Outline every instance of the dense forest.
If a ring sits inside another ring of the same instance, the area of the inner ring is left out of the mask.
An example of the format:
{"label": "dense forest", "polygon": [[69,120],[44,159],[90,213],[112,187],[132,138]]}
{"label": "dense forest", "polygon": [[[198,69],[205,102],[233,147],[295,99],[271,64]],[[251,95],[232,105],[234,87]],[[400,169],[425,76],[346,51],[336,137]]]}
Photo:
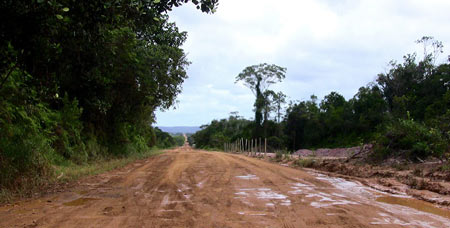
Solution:
{"label": "dense forest", "polygon": [[218,5],[217,0],[108,0],[86,1],[62,0],[4,0],[0,4],[0,189],[13,188],[30,183],[37,179],[54,175],[51,166],[68,161],[79,164],[98,159],[141,153],[152,147],[169,147],[180,143],[180,136],[175,138],[151,126],[155,120],[154,112],[158,109],[166,109],[172,106],[187,76],[186,67],[190,64],[181,46],[187,38],[186,32],[181,32],[174,23],[170,23],[167,12],[185,3],[191,2],[202,12],[213,13]]}
{"label": "dense forest", "polygon": [[450,58],[443,64],[434,64],[444,48],[442,43],[431,37],[424,37],[416,42],[424,47],[424,58],[418,59],[416,54],[405,55],[403,63],[389,62],[390,69],[385,73],[380,73],[375,81],[360,88],[353,98],[347,100],[337,92],[332,92],[324,97],[320,102],[316,96],[312,95],[310,100],[293,102],[289,102],[284,114],[280,116],[280,109],[286,102],[286,96],[281,92],[275,92],[268,89],[269,85],[283,80],[286,69],[274,65],[262,64],[248,67],[236,77],[237,81],[243,81],[255,95],[254,111],[256,117],[252,120],[243,119],[235,111],[228,119],[214,120],[209,124],[202,126],[202,130],[193,135],[191,140],[198,148],[223,148],[225,142],[232,142],[240,138],[249,139],[263,137],[267,138],[270,150],[282,150],[295,151],[301,148],[347,147],[370,143],[375,144],[376,158],[383,159],[392,156],[402,156],[414,159],[432,156],[442,159],[449,158],[450,131]]}

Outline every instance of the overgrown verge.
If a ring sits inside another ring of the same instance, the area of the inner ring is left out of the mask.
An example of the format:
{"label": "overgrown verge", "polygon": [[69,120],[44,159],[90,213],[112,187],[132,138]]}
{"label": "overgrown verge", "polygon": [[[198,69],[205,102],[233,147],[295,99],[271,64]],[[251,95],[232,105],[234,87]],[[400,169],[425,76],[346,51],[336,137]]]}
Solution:
{"label": "overgrown verge", "polygon": [[97,159],[83,164],[79,164],[69,161],[56,165],[52,165],[52,174],[38,178],[34,181],[27,184],[23,184],[13,189],[2,188],[0,191],[0,204],[6,203],[17,198],[29,197],[37,194],[39,195],[54,192],[61,191],[61,186],[72,182],[84,177],[103,173],[115,169],[123,167],[137,160],[143,159],[163,153],[162,149],[154,148],[153,149],[140,153],[133,153],[126,157],[97,158]]}
{"label": "overgrown verge", "polygon": [[113,167],[127,161],[148,155],[153,148],[166,148],[181,144],[179,139],[175,140],[171,135],[149,125],[138,126],[126,125],[117,128],[117,134],[107,137],[90,130],[88,125],[81,120],[83,111],[76,98],[70,99],[68,95],[53,98],[53,105],[39,97],[37,88],[26,84],[27,80],[30,80],[29,75],[24,72],[16,70],[9,73],[9,78],[0,89],[0,196],[2,202],[14,195],[25,196],[51,183],[63,172],[62,179],[71,178],[103,170],[101,167]]}

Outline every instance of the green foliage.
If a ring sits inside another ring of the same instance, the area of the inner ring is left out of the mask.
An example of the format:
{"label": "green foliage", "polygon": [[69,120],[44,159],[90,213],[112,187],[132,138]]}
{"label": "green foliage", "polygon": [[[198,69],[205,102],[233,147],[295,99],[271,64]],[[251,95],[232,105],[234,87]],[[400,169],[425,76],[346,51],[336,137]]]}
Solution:
{"label": "green foliage", "polygon": [[171,136],[173,137],[175,141],[175,145],[178,146],[183,146],[185,141],[185,139],[183,135],[180,134],[178,135]]}
{"label": "green foliage", "polygon": [[11,188],[18,186],[27,186],[41,177],[47,176],[50,172],[49,159],[54,156],[55,152],[51,146],[54,138],[53,134],[53,130],[56,123],[52,117],[57,114],[47,107],[48,105],[34,102],[37,98],[34,90],[23,86],[24,80],[29,79],[29,75],[15,70],[10,75],[10,79],[5,83],[0,91],[0,186]]}
{"label": "green foliage", "polygon": [[122,157],[146,152],[153,146],[168,147],[176,145],[175,139],[150,126],[155,121],[154,110],[171,108],[181,90],[181,85],[187,77],[186,68],[190,63],[181,47],[187,36],[186,32],[179,31],[175,24],[169,22],[167,11],[191,1],[202,12],[213,13],[218,5],[218,0],[199,0],[117,1],[101,0],[97,1],[47,0],[17,0],[0,2],[0,174],[0,188],[11,188],[33,184],[33,180],[39,180],[52,175],[51,167],[55,164],[82,164],[97,158],[116,156]]}
{"label": "green foliage", "polygon": [[347,102],[343,96],[333,91],[323,99],[318,107],[315,96],[311,96],[311,100],[298,103],[291,103],[286,114],[284,131],[287,136],[287,144],[289,149],[294,150],[301,148],[335,147],[352,146],[360,141],[357,136],[354,111],[352,102]]}
{"label": "green foliage", "polygon": [[[177,143],[177,142],[174,137],[172,137],[169,133],[161,131],[160,129],[156,127],[154,130],[155,130],[156,139],[157,143],[156,146],[159,148],[168,148],[179,145]],[[184,143],[184,139],[183,137],[183,141]]]}
{"label": "green foliage", "polygon": [[449,161],[445,164],[443,164],[440,168],[440,170],[446,172],[450,172],[450,161]]}
{"label": "green foliage", "polygon": [[317,162],[313,159],[305,158],[307,159],[300,158],[294,161],[294,165],[301,167],[308,168],[313,168],[316,163]]}
{"label": "green foliage", "polygon": [[255,124],[250,121],[242,118],[236,115],[235,116],[231,115],[228,119],[217,120],[213,120],[209,125],[202,126],[202,129],[191,136],[191,142],[196,145],[197,148],[223,148],[225,142],[226,143],[233,142],[240,138],[251,138],[252,132],[254,125]]}
{"label": "green foliage", "polygon": [[[267,136],[267,129],[264,124],[264,131],[261,130],[261,123],[268,121],[268,114],[270,111],[269,96],[272,96],[276,99],[278,99],[278,103],[281,103],[283,98],[281,97],[278,98],[278,95],[272,91],[267,90],[269,86],[277,82],[281,82],[285,78],[286,68],[281,67],[273,64],[262,63],[264,64],[254,65],[245,68],[236,78],[235,83],[242,81],[244,85],[251,89],[255,96],[256,97],[254,105],[255,111],[255,127],[253,133],[253,137]],[[264,120],[263,117],[263,111],[264,113]],[[264,134],[260,133],[264,132]]]}
{"label": "green foliage", "polygon": [[281,161],[283,157],[284,152],[281,150],[276,150],[275,153],[275,160],[277,161]]}
{"label": "green foliage", "polygon": [[81,117],[82,109],[78,107],[78,101],[75,99],[71,102],[66,93],[62,100],[62,106],[60,110],[54,114],[54,120],[56,124],[54,127],[54,133],[55,137],[52,143],[52,147],[56,150],[55,151],[67,159],[69,159],[77,163],[83,163],[87,161],[88,157],[84,142],[82,141],[81,134],[83,127],[82,123],[79,118]]}
{"label": "green foliage", "polygon": [[383,124],[386,120],[387,104],[383,97],[382,92],[377,85],[370,85],[366,87],[361,87],[358,92],[350,102],[353,107],[355,125],[358,134],[364,136],[364,140],[370,140],[379,125]]}
{"label": "green foliage", "polygon": [[385,158],[391,156],[401,156],[405,158],[409,158],[415,160],[418,158],[422,159],[431,156],[441,158],[446,150],[448,145],[448,143],[440,132],[436,129],[427,127],[424,125],[411,119],[400,119],[389,124],[386,128],[386,132],[378,138],[376,147],[378,155],[382,158]]}

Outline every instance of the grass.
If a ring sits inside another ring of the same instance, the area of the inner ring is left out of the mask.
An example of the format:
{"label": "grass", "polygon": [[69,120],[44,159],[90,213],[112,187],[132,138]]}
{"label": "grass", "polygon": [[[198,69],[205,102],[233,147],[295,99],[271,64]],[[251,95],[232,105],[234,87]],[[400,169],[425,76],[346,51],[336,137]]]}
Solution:
{"label": "grass", "polygon": [[[161,149],[152,149],[144,153],[129,154],[129,156],[121,158],[105,158],[99,159],[80,165],[68,161],[60,165],[53,165],[53,169],[55,173],[55,176],[47,179],[41,179],[40,182],[47,182],[48,185],[75,181],[83,177],[90,176],[110,171],[114,169],[123,167],[137,160],[143,159],[164,153]],[[16,189],[13,191],[6,189],[0,187],[0,204],[9,203],[18,198],[28,197],[33,194],[43,190],[37,187],[32,189]]]}
{"label": "grass", "polygon": [[11,201],[13,197],[13,194],[9,191],[5,189],[1,188],[3,189],[0,189],[0,206],[2,203],[6,203]]}
{"label": "grass", "polygon": [[72,163],[67,164],[58,166],[53,166],[57,177],[57,181],[73,181],[78,179],[82,177],[94,175],[106,172],[114,169],[123,167],[134,161],[147,158],[154,155],[163,154],[162,150],[158,149],[152,149],[147,152],[143,153],[136,154],[132,154],[126,157],[120,158],[105,159],[85,164],[79,165]]}
{"label": "grass", "polygon": [[448,163],[442,165],[440,168],[441,171],[446,172],[450,172],[450,161],[446,162]]}
{"label": "grass", "polygon": [[306,168],[310,168],[314,167],[314,166],[316,162],[314,159],[308,158],[300,158],[296,160],[295,159],[294,164],[297,166]]}

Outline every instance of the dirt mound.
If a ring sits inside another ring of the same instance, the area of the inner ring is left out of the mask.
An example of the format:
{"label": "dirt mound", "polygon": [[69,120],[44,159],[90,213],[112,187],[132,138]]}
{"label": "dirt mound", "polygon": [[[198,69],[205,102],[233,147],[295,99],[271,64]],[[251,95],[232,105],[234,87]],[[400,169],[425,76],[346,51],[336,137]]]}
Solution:
{"label": "dirt mound", "polygon": [[341,157],[343,158],[352,156],[361,152],[361,149],[365,150],[373,148],[372,147],[372,145],[368,144],[366,145],[365,145],[361,148],[360,146],[348,148],[332,148],[334,149],[324,148],[315,150],[301,149],[293,153],[294,155],[305,156],[330,157]]}

